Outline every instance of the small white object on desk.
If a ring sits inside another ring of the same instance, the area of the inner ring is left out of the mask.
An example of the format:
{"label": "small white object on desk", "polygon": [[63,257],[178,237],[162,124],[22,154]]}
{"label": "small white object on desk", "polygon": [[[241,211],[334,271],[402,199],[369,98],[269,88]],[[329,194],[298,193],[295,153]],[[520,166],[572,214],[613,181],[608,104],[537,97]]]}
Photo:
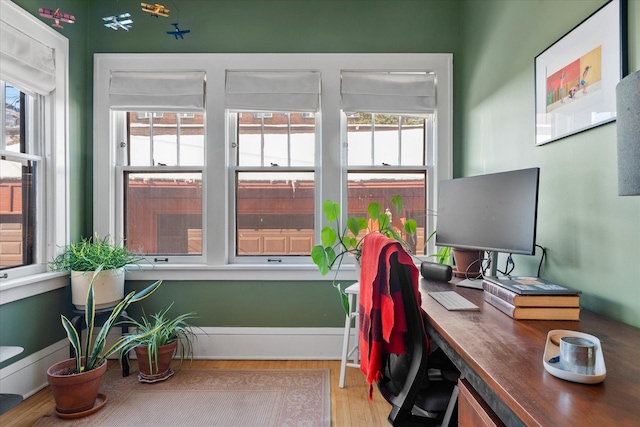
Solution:
{"label": "small white object on desk", "polygon": [[471,279],[467,279],[457,282],[453,282],[456,286],[476,289],[483,290],[483,279],[481,278],[473,279],[475,278],[469,278]]}
{"label": "small white object on desk", "polygon": [[442,291],[440,292],[429,292],[429,295],[448,310],[451,311],[475,311],[479,310],[479,307],[457,293],[453,291]]}
{"label": "small white object on desk", "polygon": [[[548,332],[546,345],[543,357],[543,363],[545,370],[554,376],[568,381],[587,384],[596,384],[602,382],[606,377],[606,369],[600,340],[596,337],[592,335],[576,331],[566,330],[552,330]],[[560,349],[559,345],[555,343],[559,341],[561,337],[577,337],[586,339],[592,341],[596,346],[596,350],[595,371],[593,375],[583,374],[573,372],[562,369],[559,359]]]}

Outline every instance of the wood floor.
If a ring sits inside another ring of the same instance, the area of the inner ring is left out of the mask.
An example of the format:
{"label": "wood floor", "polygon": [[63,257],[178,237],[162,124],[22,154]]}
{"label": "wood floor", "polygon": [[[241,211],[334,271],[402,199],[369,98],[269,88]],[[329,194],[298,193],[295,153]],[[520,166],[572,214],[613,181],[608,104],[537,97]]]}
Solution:
{"label": "wood floor", "polygon": [[[340,365],[340,361],[250,361],[194,360],[192,364],[186,362],[181,369],[330,369],[331,381],[331,426],[336,427],[365,427],[388,426],[387,418],[390,408],[374,386],[373,402],[368,400],[368,385],[359,369],[347,368],[347,375],[344,389],[340,389],[338,385]],[[31,426],[43,416],[53,414],[55,404],[50,389],[46,387],[0,417],[0,427]],[[109,369],[120,369],[117,361],[109,361]],[[136,361],[132,361],[131,371],[133,375],[137,370]]]}

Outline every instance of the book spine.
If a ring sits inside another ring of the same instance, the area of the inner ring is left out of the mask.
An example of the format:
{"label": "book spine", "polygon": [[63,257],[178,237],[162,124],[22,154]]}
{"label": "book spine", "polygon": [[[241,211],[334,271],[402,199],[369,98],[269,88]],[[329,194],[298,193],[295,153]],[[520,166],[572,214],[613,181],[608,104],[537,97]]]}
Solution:
{"label": "book spine", "polygon": [[517,308],[514,312],[513,318],[519,320],[565,320],[578,321],[580,309],[578,308],[556,308],[552,307],[548,308],[542,308],[536,307],[534,308]]}
{"label": "book spine", "polygon": [[495,295],[485,290],[483,293],[484,300],[498,309],[509,316],[513,318],[515,310],[515,306]]}
{"label": "book spine", "polygon": [[510,304],[515,305],[515,298],[517,294],[503,287],[490,282],[483,280],[483,287],[484,291],[496,296],[501,299]]}

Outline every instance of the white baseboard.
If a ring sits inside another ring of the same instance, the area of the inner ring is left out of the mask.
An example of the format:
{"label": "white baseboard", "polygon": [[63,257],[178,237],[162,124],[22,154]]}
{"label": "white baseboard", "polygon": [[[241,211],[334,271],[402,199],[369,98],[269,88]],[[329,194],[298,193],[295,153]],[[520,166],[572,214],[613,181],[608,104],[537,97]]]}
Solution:
{"label": "white baseboard", "polygon": [[252,360],[340,360],[341,354],[344,328],[214,328],[196,329],[197,339],[194,344],[194,358],[203,359]]}
{"label": "white baseboard", "polygon": [[[195,359],[254,360],[339,360],[341,355],[344,328],[245,328],[223,327],[206,327],[195,330],[197,337],[193,350]],[[46,370],[52,365],[69,357],[69,342],[65,339],[26,357],[0,370],[0,393],[20,394],[27,398],[47,385]],[[108,341],[113,342],[119,335],[113,331]]]}
{"label": "white baseboard", "polygon": [[0,393],[21,394],[25,399],[48,385],[47,380],[46,372],[49,367],[62,360],[69,358],[69,345],[67,340],[62,340],[37,352],[29,355],[4,368],[0,369]]}

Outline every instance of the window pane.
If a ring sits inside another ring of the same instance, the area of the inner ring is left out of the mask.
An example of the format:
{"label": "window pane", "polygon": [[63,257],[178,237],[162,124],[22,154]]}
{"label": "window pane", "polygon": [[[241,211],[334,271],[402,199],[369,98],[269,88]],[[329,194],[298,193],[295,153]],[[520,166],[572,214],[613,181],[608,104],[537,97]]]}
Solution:
{"label": "window pane", "polygon": [[310,166],[314,165],[315,137],[316,126],[314,113],[249,113],[238,113],[238,166]]}
{"label": "window pane", "polygon": [[259,255],[274,256],[295,255],[308,256],[314,243],[314,178],[313,173],[292,172],[286,173],[260,172],[238,172],[236,176],[237,202],[236,217],[237,235],[236,255]]}
{"label": "window pane", "polygon": [[125,176],[125,239],[129,249],[142,254],[187,255],[202,255],[202,173],[182,172],[153,173],[127,172]]}
{"label": "window pane", "polygon": [[136,166],[152,166],[156,165],[177,166],[200,166],[204,164],[204,115],[199,113],[152,113],[136,112],[129,114],[129,165]]}
{"label": "window pane", "polygon": [[[403,223],[408,219],[415,219],[417,223],[417,229],[415,242],[403,233],[402,234],[404,239],[410,246],[412,253],[420,255],[424,254],[426,198],[426,173],[356,173],[350,172],[348,176],[348,216],[355,216],[368,218],[367,209],[368,205],[373,202],[381,203],[383,210],[389,208],[391,212],[392,224],[399,231],[403,230]],[[400,195],[403,199],[403,209],[398,217],[391,202],[394,195]]]}
{"label": "window pane", "polygon": [[390,165],[415,166],[424,164],[425,130],[425,119],[421,117],[417,118],[383,114],[357,113],[347,116],[347,123],[348,127],[347,134],[348,164],[352,166],[377,166]]}
{"label": "window pane", "polygon": [[27,111],[24,105],[26,95],[8,84],[4,84],[4,107],[5,123],[4,136],[3,140],[4,144],[2,148],[8,151],[25,153],[25,139],[23,134],[25,131],[22,121],[22,116]]}
{"label": "window pane", "polygon": [[348,128],[347,135],[348,165],[354,166],[373,165],[372,127],[371,124],[373,114],[357,113],[348,116],[347,121]]}
{"label": "window pane", "polygon": [[424,165],[426,141],[426,123],[433,120],[433,115],[426,119],[422,117],[402,117],[401,124],[401,143],[400,164],[408,166]]}
{"label": "window pane", "polygon": [[0,164],[0,269],[33,264],[34,258],[35,214],[36,207],[35,202],[35,163],[30,161],[24,162],[1,159]]}
{"label": "window pane", "polygon": [[4,96],[3,108],[5,121],[0,140],[2,144],[0,148],[8,153],[0,159],[0,269],[29,265],[35,263],[36,209],[36,171],[37,161],[27,160],[13,157],[11,153],[19,153],[37,155],[29,126],[33,121],[30,114],[34,107],[35,99],[4,82],[0,82],[2,86],[0,91]]}

